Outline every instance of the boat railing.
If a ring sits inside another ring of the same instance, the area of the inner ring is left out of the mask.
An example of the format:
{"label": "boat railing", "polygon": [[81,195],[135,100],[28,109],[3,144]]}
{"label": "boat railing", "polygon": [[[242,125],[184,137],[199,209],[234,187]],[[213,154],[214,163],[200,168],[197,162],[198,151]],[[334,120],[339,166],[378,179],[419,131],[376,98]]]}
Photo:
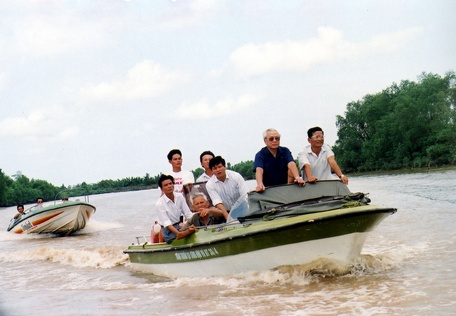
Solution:
{"label": "boat railing", "polygon": [[[150,242],[150,237],[144,236],[137,236],[135,237],[136,239],[136,245],[143,245],[143,246],[148,244],[152,244],[152,242]],[[131,244],[134,245],[135,245],[135,243]]]}

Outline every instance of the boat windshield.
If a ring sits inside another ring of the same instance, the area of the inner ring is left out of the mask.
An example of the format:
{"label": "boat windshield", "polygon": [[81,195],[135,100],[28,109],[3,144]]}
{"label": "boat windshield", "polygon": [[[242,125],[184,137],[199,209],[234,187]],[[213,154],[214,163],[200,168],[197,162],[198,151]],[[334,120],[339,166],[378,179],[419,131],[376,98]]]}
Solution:
{"label": "boat windshield", "polygon": [[[230,219],[235,219],[261,213],[273,208],[282,207],[285,205],[301,204],[305,201],[316,199],[320,199],[323,197],[342,197],[352,194],[347,186],[340,181],[335,180],[333,181],[320,181],[315,184],[308,184],[303,187],[293,184],[282,185],[270,187],[262,192],[257,192],[253,191],[248,193],[248,199],[238,201],[232,208],[230,215]],[[194,195],[204,194],[211,203],[210,198],[205,187],[206,183],[198,183],[188,184],[184,186],[184,193],[189,208],[193,211],[191,200]]]}

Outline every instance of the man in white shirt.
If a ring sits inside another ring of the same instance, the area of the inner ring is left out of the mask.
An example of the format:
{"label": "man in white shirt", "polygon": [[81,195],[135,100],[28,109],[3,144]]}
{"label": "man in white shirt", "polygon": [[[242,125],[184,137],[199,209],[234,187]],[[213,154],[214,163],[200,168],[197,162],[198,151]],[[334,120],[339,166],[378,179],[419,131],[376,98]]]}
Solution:
{"label": "man in white shirt", "polygon": [[334,172],[344,184],[348,184],[348,178],[343,174],[334,157],[334,154],[329,145],[324,144],[324,131],[319,127],[314,127],[307,130],[309,144],[303,152],[299,153],[298,157],[300,169],[302,169],[304,178],[309,182],[313,183],[319,180],[330,180],[334,179],[331,170],[331,168]]}
{"label": "man in white shirt", "polygon": [[170,175],[164,175],[162,174],[158,180],[158,184],[162,191],[162,195],[156,203],[156,211],[159,224],[162,226],[162,234],[165,241],[169,244],[174,240],[183,238],[192,234],[196,231],[194,225],[189,226],[187,230],[180,231],[180,218],[182,214],[186,219],[190,219],[193,215],[189,208],[183,195],[174,191],[174,178]]}
{"label": "man in white shirt", "polygon": [[226,170],[225,161],[221,156],[216,156],[210,160],[209,165],[214,175],[210,179],[206,184],[206,188],[214,206],[222,211],[225,219],[228,219],[229,212],[235,204],[237,205],[247,199],[248,190],[243,177],[237,172],[230,170]]}
{"label": "man in white shirt", "polygon": [[213,174],[212,171],[209,166],[209,161],[216,156],[210,151],[204,151],[200,156],[200,163],[204,170],[204,173],[197,178],[196,182],[206,182],[211,178]]}
{"label": "man in white shirt", "polygon": [[14,219],[18,219],[20,217],[24,214],[24,206],[23,204],[19,204],[18,206],[17,204],[17,209],[18,213],[14,216]]}
{"label": "man in white shirt", "polygon": [[39,197],[36,200],[36,205],[34,206],[26,212],[37,210],[43,208],[43,198]]}
{"label": "man in white shirt", "polygon": [[182,193],[184,185],[190,183],[194,183],[194,177],[192,171],[182,170],[182,164],[183,160],[181,151],[178,149],[172,149],[167,156],[169,162],[172,166],[172,172],[166,172],[163,174],[169,174],[173,176],[174,180],[174,188],[175,192],[179,192]]}

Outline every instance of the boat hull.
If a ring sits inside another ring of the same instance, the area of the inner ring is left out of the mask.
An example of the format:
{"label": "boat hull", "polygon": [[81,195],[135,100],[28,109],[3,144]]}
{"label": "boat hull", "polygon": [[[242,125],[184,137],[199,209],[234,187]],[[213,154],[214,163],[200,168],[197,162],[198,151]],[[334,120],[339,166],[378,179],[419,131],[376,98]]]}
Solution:
{"label": "boat hull", "polygon": [[156,244],[132,245],[125,251],[129,256],[134,269],[169,277],[223,275],[251,271],[267,270],[284,265],[304,264],[319,258],[333,259],[348,262],[353,261],[360,253],[368,233],[386,217],[395,212],[395,209],[367,205],[284,218],[277,218],[271,221],[257,221],[245,224],[226,225],[212,228],[202,229],[186,239],[174,241],[172,245]]}
{"label": "boat hull", "polygon": [[96,209],[93,205],[83,202],[75,201],[44,207],[25,214],[14,222],[8,227],[8,231],[20,234],[24,233],[28,234],[31,233],[42,234],[49,233],[61,235],[68,235],[79,230],[84,228]]}

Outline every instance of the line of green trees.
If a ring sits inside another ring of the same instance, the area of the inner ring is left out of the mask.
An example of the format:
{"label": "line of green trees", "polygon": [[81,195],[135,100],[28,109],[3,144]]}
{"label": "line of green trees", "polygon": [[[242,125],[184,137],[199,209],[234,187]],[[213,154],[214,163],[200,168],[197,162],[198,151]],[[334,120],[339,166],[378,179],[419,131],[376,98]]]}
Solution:
{"label": "line of green trees", "polygon": [[333,147],[338,163],[345,172],[356,172],[431,167],[450,165],[455,165],[456,159],[456,77],[454,72],[449,72],[443,77],[430,73],[424,73],[418,77],[418,82],[402,81],[399,85],[395,84],[379,93],[372,95],[366,95],[362,100],[349,103],[344,116],[337,116],[338,139]]}
{"label": "line of green trees", "polygon": [[[44,180],[35,179],[31,179],[19,172],[12,176],[7,176],[0,168],[0,207],[4,207],[35,202],[37,197],[41,197],[46,201],[60,200],[64,196],[71,197],[106,193],[139,190],[149,189],[158,187],[158,181],[160,174],[153,176],[147,174],[143,177],[131,177],[115,180],[102,180],[93,184],[83,183],[67,187],[63,185],[58,187]],[[227,163],[227,168],[241,173],[245,179],[254,179],[253,169],[253,161],[247,161],[234,165]],[[193,171],[196,180],[204,171],[201,167]]]}
{"label": "line of green trees", "polygon": [[72,186],[63,186],[58,187],[44,180],[30,179],[19,172],[12,176],[7,176],[0,168],[0,207],[31,203],[35,202],[37,197],[41,197],[46,201],[51,201],[58,200],[65,196],[71,197],[107,193],[125,191],[142,190],[157,187],[159,175],[152,177],[148,174],[143,177],[131,177],[115,180],[103,180],[93,184],[89,184],[85,182]]}

